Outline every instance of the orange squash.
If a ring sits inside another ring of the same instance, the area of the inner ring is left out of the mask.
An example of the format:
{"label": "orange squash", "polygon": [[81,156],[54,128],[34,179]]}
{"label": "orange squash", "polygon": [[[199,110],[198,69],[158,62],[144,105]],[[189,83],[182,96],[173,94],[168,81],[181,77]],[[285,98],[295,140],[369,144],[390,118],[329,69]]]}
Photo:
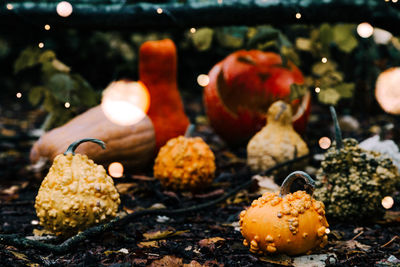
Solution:
{"label": "orange squash", "polygon": [[283,182],[280,192],[274,193],[268,192],[258,199],[253,201],[251,207],[240,213],[240,227],[244,240],[243,244],[250,247],[251,252],[260,254],[279,253],[283,253],[289,255],[297,255],[307,253],[319,247],[324,247],[327,243],[329,230],[323,203],[312,198],[312,196],[304,191],[299,191],[289,194],[290,186],[296,178],[303,178],[306,182],[307,187],[313,191],[315,184],[309,175],[301,171],[297,171],[290,174]]}
{"label": "orange squash", "polygon": [[142,44],[140,48],[139,61],[139,80],[145,84],[149,91],[151,99],[151,103],[148,115],[151,119],[154,126],[156,137],[156,148],[159,149],[170,139],[184,134],[189,124],[189,120],[185,113],[183,103],[177,85],[177,56],[175,44],[169,39],[157,41],[148,41]]}

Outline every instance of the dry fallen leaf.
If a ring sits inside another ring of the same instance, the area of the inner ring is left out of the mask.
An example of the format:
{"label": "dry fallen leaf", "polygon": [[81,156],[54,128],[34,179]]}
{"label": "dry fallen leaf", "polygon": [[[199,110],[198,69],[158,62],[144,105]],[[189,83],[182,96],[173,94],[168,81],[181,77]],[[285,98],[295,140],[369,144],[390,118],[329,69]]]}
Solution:
{"label": "dry fallen leaf", "polygon": [[267,255],[259,257],[259,260],[270,263],[275,264],[277,264],[285,266],[292,266],[293,260],[289,256],[282,254],[278,254],[280,255]]}
{"label": "dry fallen leaf", "polygon": [[226,202],[228,205],[237,204],[245,202],[250,202],[247,190],[241,190],[234,196],[227,199]]}
{"label": "dry fallen leaf", "polygon": [[158,230],[160,231],[148,232],[143,234],[144,238],[147,240],[158,240],[167,238],[172,236],[181,235],[181,234],[189,232],[189,230],[178,231],[172,230],[166,230],[162,231]]}
{"label": "dry fallen leaf", "polygon": [[166,241],[164,240],[154,240],[150,241],[143,241],[138,243],[137,246],[140,248],[159,248],[161,245],[166,243]]}
{"label": "dry fallen leaf", "polygon": [[275,183],[273,176],[266,176],[256,175],[251,178],[257,181],[259,188],[257,192],[257,193],[261,195],[265,193],[266,192],[274,193],[280,190],[280,186]]}
{"label": "dry fallen leaf", "polygon": [[127,194],[131,193],[132,189],[138,185],[135,183],[118,183],[116,186],[117,189],[120,194]]}
{"label": "dry fallen leaf", "polygon": [[336,250],[341,253],[347,253],[351,251],[354,252],[364,252],[368,251],[371,247],[367,245],[361,243],[356,240],[349,240],[345,241],[336,241],[334,242]]}
{"label": "dry fallen leaf", "polygon": [[181,267],[183,266],[183,262],[181,258],[178,258],[174,256],[170,256],[168,255],[158,260],[153,261],[149,266],[152,267],[170,267],[172,266],[177,267]]}
{"label": "dry fallen leaf", "polygon": [[206,247],[211,251],[214,251],[216,247],[217,244],[222,244],[225,240],[224,238],[218,237],[212,237],[214,238],[209,238],[200,240],[199,242],[199,246],[203,248]]}

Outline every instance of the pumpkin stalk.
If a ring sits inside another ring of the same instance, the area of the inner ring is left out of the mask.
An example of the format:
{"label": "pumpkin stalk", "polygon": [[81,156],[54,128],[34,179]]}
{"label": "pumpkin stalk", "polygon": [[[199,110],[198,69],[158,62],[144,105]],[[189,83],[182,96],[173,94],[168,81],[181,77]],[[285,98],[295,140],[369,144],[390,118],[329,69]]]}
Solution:
{"label": "pumpkin stalk", "polygon": [[185,132],[184,136],[187,137],[191,137],[195,129],[196,128],[194,124],[189,124]]}
{"label": "pumpkin stalk", "polygon": [[336,147],[338,151],[343,147],[342,136],[342,135],[339,123],[338,121],[336,112],[334,107],[332,106],[330,106],[330,110],[332,118],[334,123],[335,131]]}
{"label": "pumpkin stalk", "polygon": [[280,189],[279,197],[283,197],[290,192],[291,185],[292,185],[294,181],[300,178],[302,178],[305,182],[304,188],[311,192],[306,192],[309,193],[312,197],[313,192],[315,188],[315,181],[306,173],[302,171],[296,171],[291,173],[286,177],[281,186],[281,191]]}
{"label": "pumpkin stalk", "polygon": [[91,142],[95,143],[99,145],[104,149],[106,148],[105,143],[102,141],[98,139],[90,138],[86,138],[76,141],[69,145],[69,146],[65,152],[64,151],[64,155],[66,155],[70,153],[73,155],[75,155],[75,149],[82,143],[87,142]]}

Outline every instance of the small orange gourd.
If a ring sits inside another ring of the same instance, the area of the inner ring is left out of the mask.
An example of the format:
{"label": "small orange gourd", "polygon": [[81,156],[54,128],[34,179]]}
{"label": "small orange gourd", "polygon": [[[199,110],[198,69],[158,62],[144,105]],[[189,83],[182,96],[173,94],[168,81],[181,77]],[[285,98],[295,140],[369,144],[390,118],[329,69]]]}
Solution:
{"label": "small orange gourd", "polygon": [[[260,254],[279,253],[290,255],[296,255],[308,253],[317,248],[325,246],[328,240],[329,226],[325,216],[324,204],[312,198],[312,194],[315,184],[309,175],[301,171],[297,171],[290,174],[283,182],[280,192],[272,193],[268,192],[253,202],[249,208],[240,213],[240,227],[244,240],[243,244],[249,247],[251,252]],[[289,193],[290,187],[294,180],[302,177],[306,182],[306,186],[310,189],[311,195],[304,191],[298,191],[293,193]]]}
{"label": "small orange gourd", "polygon": [[154,164],[154,176],[160,180],[161,184],[165,187],[177,190],[186,190],[193,191],[204,188],[210,185],[214,178],[216,166],[215,163],[215,156],[207,144],[199,137],[189,137],[179,136],[168,141],[160,150]]}

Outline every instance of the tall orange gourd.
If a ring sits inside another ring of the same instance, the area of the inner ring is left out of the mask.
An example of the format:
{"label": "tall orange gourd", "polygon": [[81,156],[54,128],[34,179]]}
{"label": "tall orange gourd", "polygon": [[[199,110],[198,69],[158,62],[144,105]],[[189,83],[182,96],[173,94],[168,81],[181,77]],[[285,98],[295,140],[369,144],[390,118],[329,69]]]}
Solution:
{"label": "tall orange gourd", "polygon": [[175,44],[172,40],[167,39],[156,41],[148,41],[142,44],[140,48],[139,61],[139,75],[140,81],[146,85],[150,94],[151,102],[148,114],[153,123],[156,135],[156,146],[158,150],[161,147],[170,139],[184,134],[189,124],[189,120],[184,111],[184,106],[177,87],[177,56]]}

